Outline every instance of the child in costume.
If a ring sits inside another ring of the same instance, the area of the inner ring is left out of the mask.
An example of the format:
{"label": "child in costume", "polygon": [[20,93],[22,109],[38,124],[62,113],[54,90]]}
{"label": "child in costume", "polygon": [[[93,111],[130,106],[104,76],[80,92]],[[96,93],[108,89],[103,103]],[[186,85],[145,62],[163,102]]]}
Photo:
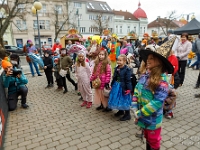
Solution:
{"label": "child in costume", "polygon": [[75,70],[78,81],[78,90],[80,91],[81,95],[82,96],[84,101],[83,102],[81,105],[81,107],[87,106],[85,107],[87,108],[91,108],[92,106],[92,92],[90,84],[90,80],[91,72],[90,67],[88,61],[87,63],[85,59],[86,57],[84,51],[80,51],[78,54],[77,61],[75,65]]}
{"label": "child in costume", "polygon": [[46,88],[53,87],[53,75],[52,74],[53,64],[51,56],[50,56],[48,51],[47,50],[44,54],[44,60],[43,58],[44,66],[44,71],[47,79],[48,85],[47,84]]}
{"label": "child in costume", "polygon": [[106,97],[104,97],[104,90],[105,86],[107,89],[109,86],[111,75],[111,68],[109,63],[108,54],[106,50],[105,49],[101,49],[98,56],[94,62],[95,64],[92,75],[90,79],[90,81],[93,81],[99,77],[100,81],[101,79],[101,84],[99,88],[95,89],[94,100],[94,104],[98,105],[100,106],[95,109],[99,110],[104,109],[103,111],[110,111],[110,109],[108,107],[108,101]]}
{"label": "child in costume", "polygon": [[64,89],[63,88],[62,76],[60,76],[59,71],[60,68],[59,64],[59,60],[60,62],[59,58],[55,58],[54,61],[54,68],[53,66],[54,70],[53,68],[54,74],[54,75],[56,79],[57,87],[58,85],[57,91],[60,90]]}
{"label": "child in costume", "polygon": [[142,73],[136,86],[134,91],[133,102],[137,102],[137,108],[139,109],[134,111],[135,122],[138,126],[142,128],[142,133],[146,139],[146,150],[160,150],[161,132],[161,128],[163,116],[163,108],[166,97],[167,99],[169,88],[169,84],[167,81],[167,76],[166,71],[168,74],[172,74],[174,69],[170,62],[167,59],[176,38],[176,36],[158,48],[154,49],[142,50],[140,51],[140,55],[143,61],[140,71]]}
{"label": "child in costume", "polygon": [[190,52],[188,55],[188,61],[187,66],[189,67],[193,58],[195,57],[195,53],[191,51]]}
{"label": "child in costume", "polygon": [[112,87],[109,98],[109,103],[108,101],[109,108],[113,109],[117,109],[119,110],[115,115],[115,116],[119,116],[123,115],[122,119],[121,117],[120,120],[121,121],[131,120],[130,112],[131,100],[131,94],[130,94],[132,89],[131,78],[131,70],[126,64],[127,59],[126,55],[122,54],[118,56],[117,62],[118,66],[115,69],[112,82],[111,83],[111,87]]}
{"label": "child in costume", "polygon": [[170,89],[169,89],[167,98],[165,100],[164,108],[164,112],[163,112],[165,116],[165,118],[170,119],[174,117],[174,115],[172,111],[173,107],[174,108],[176,104],[176,92],[174,88],[172,87],[174,86],[169,85]]}

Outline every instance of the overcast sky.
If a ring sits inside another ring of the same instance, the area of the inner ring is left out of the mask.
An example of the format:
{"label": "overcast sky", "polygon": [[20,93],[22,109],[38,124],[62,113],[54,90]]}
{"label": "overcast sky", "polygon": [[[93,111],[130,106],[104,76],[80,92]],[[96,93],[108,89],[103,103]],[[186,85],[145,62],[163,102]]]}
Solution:
{"label": "overcast sky", "polygon": [[[157,16],[165,17],[169,16],[169,12],[176,10],[177,17],[178,15],[179,17],[182,13],[183,14],[195,13],[193,14],[195,15],[197,20],[200,21],[200,0],[140,0],[141,6],[142,9],[146,12],[148,19],[149,23],[157,18]],[[106,1],[112,9],[119,10],[128,11],[132,13],[138,8],[138,4],[139,0],[103,0],[101,1]],[[190,19],[191,17],[193,15],[190,15]],[[186,15],[185,14],[185,19],[186,19]]]}

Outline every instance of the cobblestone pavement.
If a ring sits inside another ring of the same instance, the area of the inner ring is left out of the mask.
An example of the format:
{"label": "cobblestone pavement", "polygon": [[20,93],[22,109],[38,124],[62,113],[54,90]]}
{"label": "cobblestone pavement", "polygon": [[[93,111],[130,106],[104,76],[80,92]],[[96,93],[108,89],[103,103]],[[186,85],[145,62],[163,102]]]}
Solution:
{"label": "cobblestone pavement", "polygon": [[[75,149],[84,150],[133,150],[141,150],[145,149],[145,144],[141,143],[141,141],[135,137],[135,134],[138,130],[133,120],[125,122],[121,122],[116,118],[113,115],[115,111],[107,113],[95,110],[95,107],[88,109],[80,107],[81,102],[74,89],[70,83],[68,83],[69,91],[66,95],[61,92],[55,92],[55,87],[51,89],[45,89],[46,83],[46,79],[43,73],[43,77],[36,77],[32,78],[31,75],[28,75],[29,82],[28,86],[29,90],[28,99],[29,109],[25,110],[18,106],[17,110],[9,113],[9,117],[6,135],[5,146],[4,144],[5,150],[23,150],[27,149],[40,150],[77,150]],[[199,110],[200,103],[200,99],[195,99],[194,95],[200,91],[193,88],[197,78],[198,72],[188,68],[184,85],[178,89],[177,107],[174,111],[176,117],[170,120],[164,119],[163,121],[162,138],[162,145],[161,150],[200,150],[200,108]]]}

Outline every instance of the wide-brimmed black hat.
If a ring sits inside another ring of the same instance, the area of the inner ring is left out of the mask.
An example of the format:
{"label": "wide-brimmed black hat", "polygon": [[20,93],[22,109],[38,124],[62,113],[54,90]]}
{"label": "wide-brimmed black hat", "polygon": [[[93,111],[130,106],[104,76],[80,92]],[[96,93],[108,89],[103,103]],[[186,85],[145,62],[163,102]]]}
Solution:
{"label": "wide-brimmed black hat", "polygon": [[154,46],[156,45],[147,46],[145,50],[141,50],[140,53],[140,57],[141,55],[142,60],[146,62],[149,55],[152,54],[158,57],[163,63],[164,67],[165,67],[167,72],[169,73],[167,74],[172,74],[174,70],[174,68],[171,63],[167,59],[170,54],[172,47],[177,37],[176,36],[174,37],[161,45],[160,47]]}

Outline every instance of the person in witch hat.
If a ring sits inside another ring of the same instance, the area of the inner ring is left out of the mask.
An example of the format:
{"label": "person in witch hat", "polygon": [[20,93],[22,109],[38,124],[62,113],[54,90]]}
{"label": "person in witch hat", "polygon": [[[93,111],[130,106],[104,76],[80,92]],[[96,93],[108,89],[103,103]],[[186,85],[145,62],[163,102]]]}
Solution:
{"label": "person in witch hat", "polygon": [[135,119],[135,123],[142,128],[142,134],[146,139],[146,150],[160,150],[161,132],[161,127],[163,116],[163,106],[164,102],[168,95],[169,84],[168,81],[167,74],[172,74],[174,69],[171,63],[167,59],[171,51],[172,46],[176,38],[175,37],[163,44],[158,48],[152,47],[145,50],[140,50],[140,55],[143,61],[142,65],[140,69],[142,73],[136,86],[134,91],[134,95],[132,100],[135,104],[137,101],[137,106],[138,110],[133,109]]}

